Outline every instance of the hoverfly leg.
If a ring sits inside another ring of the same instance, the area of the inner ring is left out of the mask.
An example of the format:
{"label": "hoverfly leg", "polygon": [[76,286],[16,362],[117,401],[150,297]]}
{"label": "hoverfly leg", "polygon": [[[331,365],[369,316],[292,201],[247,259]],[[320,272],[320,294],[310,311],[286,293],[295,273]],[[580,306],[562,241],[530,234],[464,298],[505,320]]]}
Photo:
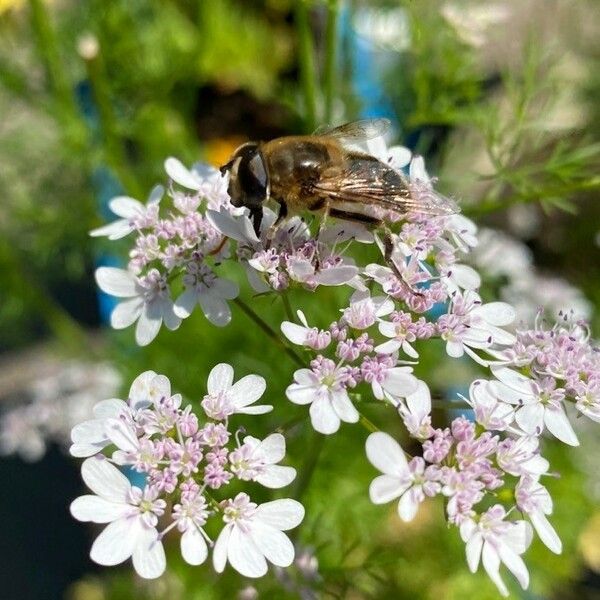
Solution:
{"label": "hoverfly leg", "polygon": [[261,226],[263,218],[263,211],[262,207],[257,207],[250,210],[250,215],[252,219],[253,226],[256,236],[260,239],[261,230]]}
{"label": "hoverfly leg", "polygon": [[330,213],[330,205],[328,201],[323,202],[323,210],[322,217],[319,224],[319,227],[316,238],[316,250],[315,248],[316,256],[315,271],[319,271],[321,263],[320,248],[320,240],[322,233],[325,229],[326,223]]}
{"label": "hoverfly leg", "polygon": [[384,231],[383,243],[384,247],[384,258],[397,278],[408,291],[413,294],[419,296],[423,296],[424,294],[407,282],[403,275],[394,262],[392,257],[394,248],[394,243],[391,231],[386,227]]}

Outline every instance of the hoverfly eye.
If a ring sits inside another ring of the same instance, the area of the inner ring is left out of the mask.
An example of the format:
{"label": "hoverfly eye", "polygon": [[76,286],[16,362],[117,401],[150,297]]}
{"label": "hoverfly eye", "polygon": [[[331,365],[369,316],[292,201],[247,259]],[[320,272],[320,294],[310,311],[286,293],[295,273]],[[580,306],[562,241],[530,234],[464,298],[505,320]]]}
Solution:
{"label": "hoverfly eye", "polygon": [[263,188],[267,188],[267,176],[266,172],[262,158],[257,152],[254,157],[250,160],[248,164],[249,170],[254,177],[257,181]]}

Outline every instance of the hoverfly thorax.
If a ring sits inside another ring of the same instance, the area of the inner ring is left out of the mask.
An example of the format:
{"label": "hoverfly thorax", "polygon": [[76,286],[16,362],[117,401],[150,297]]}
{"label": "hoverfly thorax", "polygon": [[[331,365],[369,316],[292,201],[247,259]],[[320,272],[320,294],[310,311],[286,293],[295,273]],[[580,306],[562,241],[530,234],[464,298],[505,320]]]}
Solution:
{"label": "hoverfly thorax", "polygon": [[269,182],[265,164],[257,143],[250,142],[241,146],[236,150],[227,164],[221,167],[221,173],[229,172],[229,179],[228,192],[232,204],[236,207],[246,207],[250,210],[260,208],[269,195]]}

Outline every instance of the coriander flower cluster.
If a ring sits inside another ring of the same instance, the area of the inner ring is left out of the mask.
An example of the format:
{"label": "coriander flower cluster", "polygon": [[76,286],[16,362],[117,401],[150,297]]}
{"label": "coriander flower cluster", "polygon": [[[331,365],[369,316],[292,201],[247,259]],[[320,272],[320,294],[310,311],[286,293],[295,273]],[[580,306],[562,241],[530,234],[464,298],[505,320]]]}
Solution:
{"label": "coriander flower cluster", "polygon": [[[289,377],[286,395],[290,402],[307,407],[306,418],[318,433],[344,435],[347,425],[360,422],[373,432],[366,440],[366,457],[381,474],[370,484],[370,498],[376,505],[397,499],[399,518],[409,522],[428,498],[443,496],[446,520],[464,539],[467,565],[474,572],[480,563],[503,595],[509,593],[499,571],[503,564],[525,589],[530,578],[523,557],[535,533],[552,552],[561,553],[561,540],[550,522],[554,502],[543,482],[554,473],[542,453],[547,437],[577,447],[573,414],[600,422],[600,356],[586,324],[565,311],[548,325],[540,312],[533,325],[515,324],[518,310],[509,302],[488,300],[481,291],[482,275],[493,271],[494,262],[481,246],[477,226],[463,215],[441,216],[371,212],[386,223],[384,232],[343,221],[312,222],[294,215],[275,227],[277,215],[267,207],[258,232],[247,210],[233,208],[227,196],[227,178],[204,166],[187,169],[173,158],[166,161],[172,210],[161,218],[158,201],[164,190],[154,191],[147,205],[117,198],[111,208],[123,219],[94,232],[111,237],[137,236],[128,269],[99,268],[96,279],[103,290],[124,299],[111,315],[114,327],[126,327],[137,320],[137,343],[150,343],[163,323],[172,330],[199,305],[210,322],[225,326],[232,317],[227,301],[238,296],[238,285],[217,275],[224,260],[240,263],[254,293],[287,295],[300,288],[319,294],[321,286],[348,286],[347,299],[330,315],[300,310],[279,325],[283,342],[302,365]],[[282,530],[298,525],[304,510],[291,499],[256,506],[244,492],[217,503],[210,495],[236,479],[276,488],[288,484],[295,473],[277,464],[284,455],[284,438],[276,433],[261,441],[250,437],[229,450],[228,417],[235,413],[259,414],[271,408],[253,404],[265,390],[258,378],[233,384],[231,367],[219,364],[211,374],[202,407],[207,419],[204,424],[171,393],[165,379],[149,371],[136,380],[128,402],[108,401],[96,406],[96,419],[73,429],[73,454],[85,457],[116,447],[109,459],[88,458],[84,464],[85,481],[102,498],[106,491],[87,471],[99,471],[121,482],[126,506],[104,517],[118,533],[126,526],[118,520],[125,514],[139,541],[116,554],[119,563],[132,555],[137,572],[154,577],[164,568],[161,537],[175,527],[182,533],[182,554],[193,565],[205,560],[207,552],[206,520],[217,512],[225,524],[214,545],[213,564],[221,572],[227,560],[242,574],[256,577],[266,572],[266,562],[291,564],[294,552]],[[432,398],[428,383],[415,376],[424,345],[435,345],[451,359],[468,362],[483,375],[471,383],[462,416],[439,423],[432,418]],[[414,203],[430,206],[437,195],[422,159],[402,147],[388,148],[380,142],[370,144],[368,151],[401,173]],[[408,456],[398,441],[369,422],[361,412],[364,402],[382,402],[419,450]],[[145,489],[126,487],[115,465],[128,465],[146,476]],[[108,535],[91,556],[103,564],[116,564],[107,549],[115,538]],[[171,520],[159,535],[157,525],[167,509],[166,497],[173,505]],[[83,520],[90,516],[81,500],[74,504],[74,514]],[[356,244],[366,244],[362,263],[351,254]]]}
{"label": "coriander flower cluster", "polygon": [[[279,464],[285,456],[285,440],[281,434],[273,433],[262,440],[249,436],[239,439],[239,431],[233,435],[229,428],[229,417],[235,414],[259,414],[272,410],[272,406],[256,404],[265,391],[265,380],[258,376],[249,375],[234,383],[231,365],[219,363],[210,373],[202,406],[205,414],[199,418],[190,405],[182,406],[182,395],[172,393],[168,378],[149,370],[137,377],[131,387],[127,401],[112,399],[101,401],[94,408],[94,418],[73,427],[71,454],[85,459],[81,467],[82,478],[93,494],[81,496],[71,503],[71,512],[77,520],[108,524],[92,544],[91,559],[102,565],[116,565],[130,558],[137,573],[144,578],[156,578],[166,570],[166,560],[162,539],[171,532],[180,534],[180,553],[189,565],[199,565],[206,561],[211,547],[214,570],[222,573],[227,562],[245,577],[261,577],[267,572],[267,560],[280,568],[288,566],[294,561],[294,547],[284,532],[297,526],[303,520],[304,510],[300,503],[289,498],[258,504],[244,491],[227,492],[229,486],[239,490],[234,481],[252,481],[273,489],[285,487],[295,478],[296,470]],[[208,521],[221,521],[223,526],[215,541],[206,530]],[[125,468],[142,480],[141,486],[132,484],[124,472]]]}

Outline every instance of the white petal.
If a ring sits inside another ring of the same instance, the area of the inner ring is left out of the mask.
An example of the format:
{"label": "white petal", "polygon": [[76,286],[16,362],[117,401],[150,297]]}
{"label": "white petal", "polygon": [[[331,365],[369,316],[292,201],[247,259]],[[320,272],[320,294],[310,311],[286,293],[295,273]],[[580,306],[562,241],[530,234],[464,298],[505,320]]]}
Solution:
{"label": "white petal", "polygon": [[138,295],[135,276],[131,273],[122,269],[111,267],[99,267],[95,272],[95,278],[98,285],[102,291],[111,295],[118,297],[132,297]]}
{"label": "white petal", "polygon": [[198,301],[198,295],[194,288],[188,288],[174,301],[174,311],[177,316],[184,319],[191,315]]}
{"label": "white petal", "polygon": [[142,311],[144,304],[142,297],[133,297],[133,298],[120,302],[113,310],[110,317],[111,326],[115,329],[123,329],[128,327],[134,323],[139,317]]}
{"label": "white petal", "polygon": [[518,409],[515,416],[515,419],[518,425],[528,434],[540,434],[543,429],[544,417],[544,409],[542,405],[536,402],[531,404],[525,405]]}
{"label": "white petal", "polygon": [[163,574],[166,568],[166,559],[163,544],[158,538],[158,533],[155,528],[151,528],[145,527],[140,534],[132,555],[132,561],[135,570],[140,577],[147,579],[154,579]]}
{"label": "white petal", "polygon": [[214,294],[222,298],[226,299],[231,300],[235,298],[239,295],[239,287],[237,283],[229,280],[223,279],[217,279],[214,283],[211,289]]}
{"label": "white petal", "polygon": [[193,175],[179,160],[173,157],[170,157],[165,160],[164,166],[166,173],[173,181],[186,188],[193,190],[199,190],[201,186],[201,183],[198,178]]}
{"label": "white petal", "polygon": [[120,419],[108,419],[105,423],[105,432],[110,441],[120,449],[126,452],[136,452],[139,447],[139,442],[136,434],[132,427]]}
{"label": "white petal", "polygon": [[94,419],[77,424],[71,431],[71,441],[75,443],[89,443],[96,444],[106,439],[104,431],[104,424],[102,420]]}
{"label": "white petal", "polygon": [[158,204],[161,200],[165,192],[165,187],[159,184],[153,187],[149,195],[147,202],[147,206]]}
{"label": "white petal", "polygon": [[163,321],[168,330],[172,331],[177,329],[181,323],[181,318],[175,314],[174,309],[173,303],[170,298],[166,298],[161,302],[162,314]]}
{"label": "white petal", "polygon": [[329,398],[325,397],[317,397],[310,406],[309,411],[313,428],[317,431],[326,435],[335,433],[340,428],[340,419],[335,411]]}
{"label": "white petal", "polygon": [[471,572],[475,573],[479,564],[483,543],[483,539],[481,533],[475,532],[469,539],[466,545],[466,553],[467,563]]}
{"label": "white petal", "polygon": [[562,543],[557,533],[544,514],[541,511],[537,510],[529,514],[531,521],[543,543],[554,553],[559,554],[562,552]]}
{"label": "white petal", "polygon": [[322,285],[329,285],[334,286],[341,285],[348,282],[355,277],[359,273],[359,269],[357,267],[349,265],[343,265],[338,267],[334,267],[322,270],[317,273],[314,278],[316,282]]}
{"label": "white petal", "polygon": [[125,503],[111,502],[98,496],[90,495],[85,495],[77,498],[70,504],[70,511],[74,518],[83,522],[106,523],[112,522],[125,516],[131,512],[131,506]]}
{"label": "white petal", "polygon": [[[137,376],[130,387],[128,398],[130,407],[135,410],[149,407],[153,401],[153,392],[165,396],[170,396],[170,384],[162,380],[156,380],[157,375],[155,371],[150,370],[144,372]],[[108,417],[112,416],[116,417],[118,415],[105,415]],[[158,382],[159,387],[155,386]]]}
{"label": "white petal", "polygon": [[458,358],[463,356],[464,350],[462,342],[458,341],[448,341],[446,345],[446,351],[449,356],[453,358]]}
{"label": "white petal", "polygon": [[162,322],[162,316],[158,299],[143,305],[141,314],[137,323],[135,335],[136,343],[141,346],[145,346],[151,343],[159,333]]}
{"label": "white petal", "polygon": [[235,409],[236,414],[245,414],[254,415],[263,414],[273,411],[273,405],[252,405],[254,406],[249,406]]}
{"label": "white petal", "polygon": [[265,524],[280,530],[285,531],[296,527],[302,522],[305,512],[304,507],[298,501],[286,498],[264,503],[258,506],[256,510],[256,519]]}
{"label": "white petal", "polygon": [[369,435],[366,442],[366,451],[367,457],[373,466],[385,474],[398,477],[407,473],[408,469],[407,461],[400,445],[389,435],[383,432],[376,432]]}
{"label": "white petal", "polygon": [[94,405],[93,412],[96,419],[112,418],[116,418],[123,412],[128,411],[128,407],[127,403],[120,399],[112,398],[111,399],[103,400]]}
{"label": "white petal", "polygon": [[315,388],[311,385],[303,385],[296,383],[292,383],[286,390],[286,396],[291,402],[300,405],[304,405],[309,404],[315,400],[317,396]]}
{"label": "white petal", "polygon": [[371,501],[375,504],[382,504],[397,498],[406,491],[407,485],[401,484],[400,479],[390,475],[382,475],[375,478],[371,483],[369,489],[369,494]]}
{"label": "white petal", "polygon": [[293,343],[298,345],[302,345],[306,342],[308,332],[307,328],[288,321],[284,321],[281,325],[281,330],[287,339]]}
{"label": "white petal", "polygon": [[532,396],[531,380],[527,377],[511,369],[504,367],[494,368],[492,370],[495,377],[503,383],[513,389],[520,392],[526,396]]}
{"label": "white petal", "polygon": [[548,406],[544,412],[544,422],[549,432],[553,434],[558,439],[564,443],[573,446],[578,446],[579,442],[575,433],[562,407],[555,408],[557,407]]}
{"label": "white petal", "polygon": [[507,545],[503,543],[500,543],[498,549],[501,561],[504,563],[509,570],[517,579],[523,589],[527,588],[529,584],[529,574],[526,566],[522,558]]}
{"label": "white petal", "polygon": [[93,229],[88,233],[92,237],[98,237],[105,236],[112,240],[117,240],[122,238],[132,232],[132,228],[127,220],[120,219],[98,228]]}
{"label": "white petal", "polygon": [[407,148],[402,146],[394,146],[389,148],[387,152],[389,157],[391,158],[391,163],[394,169],[399,169],[407,166],[410,162],[412,155],[411,151]]}
{"label": "white petal", "polygon": [[504,326],[513,322],[516,316],[515,309],[510,304],[502,302],[491,302],[480,306],[472,311],[472,314],[482,317],[487,322],[496,326]]}
{"label": "white petal", "polygon": [[401,368],[392,368],[387,372],[383,386],[391,395],[399,397],[404,397],[415,392],[418,386],[418,381],[415,376],[407,372]]}
{"label": "white petal", "polygon": [[425,382],[418,380],[417,385],[418,386],[416,391],[406,396],[406,401],[409,411],[414,415],[420,418],[422,418],[430,414],[431,410],[431,398],[429,388]]}
{"label": "white petal", "polygon": [[205,316],[210,322],[219,327],[226,326],[231,320],[231,311],[227,302],[221,298],[208,293],[198,295],[199,303]]}
{"label": "white petal", "polygon": [[346,391],[342,390],[343,391],[335,391],[331,393],[331,400],[333,408],[341,420],[348,423],[355,423],[359,421],[360,415],[350,400]]}
{"label": "white petal", "polygon": [[482,557],[482,561],[484,568],[489,576],[497,587],[501,595],[505,597],[509,595],[508,590],[501,578],[499,573],[500,559],[495,549],[491,546],[489,542],[485,542],[483,546]]}
{"label": "white petal", "polygon": [[452,271],[452,278],[457,285],[462,288],[468,290],[478,289],[481,284],[481,277],[473,268],[466,265],[456,264],[451,267]]}
{"label": "white petal", "polygon": [[[260,241],[253,230],[247,217],[243,216],[237,219],[224,209],[219,212],[212,210],[206,210],[206,216],[209,222],[219,231],[224,235],[234,240],[244,242],[251,241],[258,244]],[[250,227],[244,227],[246,221]]]}
{"label": "white petal", "polygon": [[82,477],[87,486],[96,494],[107,500],[115,502],[127,503],[128,495],[131,486],[128,480],[116,467],[109,463],[106,459],[93,457],[86,460],[82,463],[81,470]]}
{"label": "white petal", "polygon": [[200,565],[205,561],[208,555],[208,550],[206,541],[198,529],[194,526],[190,526],[183,534],[180,541],[181,552],[184,559],[189,565]]}
{"label": "white petal", "polygon": [[265,470],[265,471],[256,477],[255,481],[268,488],[273,489],[278,489],[288,485],[296,478],[296,471],[293,467],[276,465],[270,465]]}
{"label": "white petal", "polygon": [[378,353],[385,354],[392,354],[398,350],[402,347],[402,343],[394,339],[392,339],[377,346],[373,349]]}
{"label": "white petal", "polygon": [[259,445],[259,451],[264,457],[267,464],[274,464],[279,462],[285,457],[285,439],[283,435],[279,433],[273,433],[265,438]]}
{"label": "white petal", "polygon": [[118,196],[110,200],[108,204],[111,211],[118,216],[128,220],[144,214],[144,207],[142,203],[135,199],[127,196]]}
{"label": "white petal", "polygon": [[291,565],[294,559],[294,546],[288,537],[281,531],[272,527],[263,524],[259,522],[255,522],[252,526],[252,539],[262,554],[271,562],[277,566],[282,567],[287,567]]}
{"label": "white petal", "polygon": [[242,532],[238,527],[234,527],[229,538],[227,557],[232,567],[244,576],[254,578],[261,577],[267,573],[267,564],[264,556],[250,535]]}
{"label": "white petal", "polygon": [[242,408],[257,401],[263,395],[266,388],[266,382],[264,378],[257,375],[252,374],[244,377],[237,382],[231,387],[230,396],[236,408]]}
{"label": "white petal", "polygon": [[232,524],[227,524],[220,533],[215,543],[213,550],[213,565],[216,572],[219,573],[223,572],[227,561],[227,550],[231,533],[233,526]]}
{"label": "white petal", "polygon": [[416,492],[412,487],[402,495],[398,504],[398,513],[401,519],[406,522],[412,521],[416,515],[420,503],[416,496]]}
{"label": "white petal", "polygon": [[531,527],[529,523],[523,520],[513,522],[513,526],[503,535],[503,542],[509,545],[513,551],[519,554],[523,554],[527,549],[531,543],[533,536]]}
{"label": "white petal", "polygon": [[229,389],[232,385],[234,374],[233,368],[228,363],[221,363],[214,366],[209,375],[207,383],[207,390],[210,395],[216,395]]}
{"label": "white petal", "polygon": [[93,561],[101,565],[108,566],[116,565],[126,560],[131,556],[138,541],[138,538],[142,530],[141,519],[137,516],[120,519],[109,524],[100,534],[96,539],[93,544],[90,551],[90,556]]}
{"label": "white petal", "polygon": [[77,443],[70,445],[69,452],[73,457],[82,458],[92,457],[102,451],[105,446],[109,443],[107,442],[103,443],[94,444],[82,443]]}

